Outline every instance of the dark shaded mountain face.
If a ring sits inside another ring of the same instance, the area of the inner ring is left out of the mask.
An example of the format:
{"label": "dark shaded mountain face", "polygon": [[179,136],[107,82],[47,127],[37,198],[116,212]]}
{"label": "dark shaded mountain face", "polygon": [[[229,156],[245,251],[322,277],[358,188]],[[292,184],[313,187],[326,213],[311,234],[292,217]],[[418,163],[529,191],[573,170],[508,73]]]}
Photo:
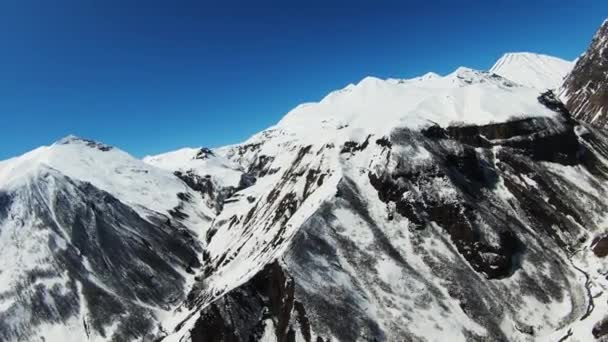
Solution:
{"label": "dark shaded mountain face", "polygon": [[561,97],[572,114],[576,118],[604,129],[608,127],[608,20],[606,20],[596,33],[587,51],[579,58],[570,74],[567,77],[563,84]]}
{"label": "dark shaded mountain face", "polygon": [[[0,227],[4,242],[9,238],[13,248],[22,249],[14,253],[18,259],[4,260],[3,273],[17,275],[12,281],[12,290],[0,294],[3,303],[9,303],[0,313],[0,341],[38,341],[42,335],[48,341],[103,339],[115,341],[133,340],[155,336],[158,325],[157,311],[168,309],[183,301],[186,286],[183,274],[186,267],[199,267],[197,255],[201,248],[194,236],[178,222],[152,212],[147,218],[142,216],[107,192],[102,191],[90,184],[72,180],[52,169],[43,170],[28,186],[0,194]],[[71,330],[54,335],[53,325],[67,325]],[[11,247],[4,246],[3,255],[12,255]]]}
{"label": "dark shaded mountain face", "polygon": [[[305,161],[338,151],[342,175],[334,189],[296,230],[287,248],[275,261],[269,262],[243,284],[214,296],[202,289],[213,287],[215,272],[222,272],[228,258],[238,258],[239,250],[208,259],[206,271],[185,304],[194,314],[177,326],[176,335],[180,341],[440,341],[444,340],[499,341],[557,340],[569,334],[581,339],[604,334],[606,297],[598,294],[606,283],[604,260],[598,256],[606,229],[602,216],[608,209],[606,198],[608,175],[608,137],[599,130],[571,118],[569,111],[549,91],[537,99],[557,114],[555,118],[528,118],[493,124],[440,127],[436,125],[420,131],[396,127],[389,136],[370,137],[359,142],[346,141],[342,146],[300,150],[283,182],[291,185],[310,177],[303,189],[290,197],[290,217],[310,205],[306,196],[325,191],[318,174],[332,172]],[[246,232],[254,227],[238,227],[244,221],[255,220],[258,210],[285,203],[286,196],[269,196],[252,204],[252,212],[240,214],[229,223],[217,225],[211,242],[228,231]],[[278,222],[278,234],[284,234],[289,225]],[[258,248],[275,248],[276,244],[271,243]],[[271,225],[265,219],[255,224]],[[281,184],[270,193],[281,191]]]}
{"label": "dark shaded mountain face", "polygon": [[2,263],[0,267],[0,341],[110,341],[153,340],[165,335],[160,321],[184,300],[193,280],[193,273],[200,267],[201,239],[191,227],[208,222],[207,214],[212,212],[187,185],[171,174],[154,168],[113,147],[77,137],[67,137],[50,146],[42,147],[18,157],[0,163],[0,252]]}

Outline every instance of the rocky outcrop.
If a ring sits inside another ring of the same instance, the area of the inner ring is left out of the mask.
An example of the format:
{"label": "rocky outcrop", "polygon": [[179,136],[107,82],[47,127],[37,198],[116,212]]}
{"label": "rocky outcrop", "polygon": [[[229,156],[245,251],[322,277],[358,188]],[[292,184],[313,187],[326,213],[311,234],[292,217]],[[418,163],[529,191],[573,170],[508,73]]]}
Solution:
{"label": "rocky outcrop", "polygon": [[608,256],[608,236],[598,237],[595,241],[592,242],[592,249],[595,255],[600,258],[604,258],[604,257]]}
{"label": "rocky outcrop", "polygon": [[570,74],[566,78],[562,87],[561,97],[570,111],[573,113],[574,117],[603,129],[608,128],[608,20],[606,20],[598,30],[586,52],[577,60],[576,64]]}
{"label": "rocky outcrop", "polygon": [[214,302],[203,310],[191,333],[192,342],[208,342],[212,341],[223,342],[246,342],[261,341],[264,336],[272,336],[272,340],[284,342],[290,342],[301,341],[295,337],[300,336],[302,342],[311,342],[311,334],[310,327],[304,306],[294,298],[294,280],[289,276],[277,261],[268,265],[248,282]]}

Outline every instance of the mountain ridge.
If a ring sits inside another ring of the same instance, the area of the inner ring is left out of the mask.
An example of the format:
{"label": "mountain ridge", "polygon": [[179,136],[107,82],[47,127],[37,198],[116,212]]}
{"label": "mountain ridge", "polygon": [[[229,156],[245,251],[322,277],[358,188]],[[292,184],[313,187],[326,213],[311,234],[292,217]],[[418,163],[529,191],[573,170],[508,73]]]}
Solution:
{"label": "mountain ridge", "polygon": [[[295,107],[277,124],[238,144],[212,149],[188,148],[138,160],[117,148],[71,135],[48,147],[0,163],[0,189],[0,244],[3,258],[40,261],[57,284],[46,284],[17,268],[4,275],[14,280],[0,282],[0,314],[19,325],[0,325],[0,336],[7,339],[60,338],[46,331],[51,327],[78,340],[240,341],[390,341],[402,338],[440,340],[525,340],[560,339],[569,329],[581,339],[588,338],[606,306],[604,266],[591,250],[601,238],[608,208],[602,200],[608,193],[608,137],[574,119],[552,92],[524,85],[495,74],[462,67],[445,76],[430,74],[408,80],[368,78],[328,95],[318,102]],[[58,291],[69,294],[69,310],[61,311],[52,303],[41,303],[42,314],[20,315],[18,310],[37,300],[39,293],[53,295]],[[20,167],[29,163],[41,167],[32,179]],[[17,248],[31,236],[34,242],[49,249]],[[118,312],[111,311],[114,301],[125,302]],[[56,272],[66,265],[70,274]],[[107,300],[95,303],[95,294]]]}

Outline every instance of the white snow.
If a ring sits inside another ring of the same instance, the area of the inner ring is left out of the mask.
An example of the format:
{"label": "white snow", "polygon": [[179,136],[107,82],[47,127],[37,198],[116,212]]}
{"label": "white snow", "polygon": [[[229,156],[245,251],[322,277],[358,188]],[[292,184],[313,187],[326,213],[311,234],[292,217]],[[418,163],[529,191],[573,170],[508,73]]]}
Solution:
{"label": "white snow", "polygon": [[46,170],[53,169],[72,179],[90,183],[102,190],[109,192],[123,202],[142,208],[159,212],[165,212],[178,204],[177,192],[188,192],[188,187],[170,172],[155,167],[143,162],[116,148],[112,148],[107,151],[103,151],[94,146],[90,146],[93,142],[70,136],[51,145],[38,148],[19,157],[0,162],[0,189],[5,190],[13,189],[22,185]]}
{"label": "white snow", "polygon": [[191,170],[200,176],[211,175],[221,186],[235,186],[239,184],[240,177],[243,172],[241,167],[230,160],[221,156],[215,155],[210,155],[206,158],[197,160],[196,155],[202,149],[198,148],[184,148],[178,150],[153,156],[147,156],[143,158],[143,161],[151,165],[170,171],[187,171]]}
{"label": "white snow", "polygon": [[496,62],[490,70],[491,72],[504,77],[516,83],[541,90],[556,89],[561,86],[566,75],[570,72],[574,65],[573,62],[550,56],[526,52],[520,52],[516,53],[506,53]]}
{"label": "white snow", "polygon": [[341,91],[334,92],[319,102],[297,107],[291,111],[274,127],[306,141],[326,140],[328,136],[356,139],[362,139],[368,134],[385,135],[394,127],[405,127],[417,129],[436,123],[444,127],[453,123],[482,124],[505,121],[514,117],[529,116],[538,116],[551,117],[556,115],[537,101],[539,89],[527,86],[517,85],[510,81],[484,72],[461,67],[447,76],[428,75],[408,80],[383,80],[372,77],[366,77],[356,85],[350,85]]}

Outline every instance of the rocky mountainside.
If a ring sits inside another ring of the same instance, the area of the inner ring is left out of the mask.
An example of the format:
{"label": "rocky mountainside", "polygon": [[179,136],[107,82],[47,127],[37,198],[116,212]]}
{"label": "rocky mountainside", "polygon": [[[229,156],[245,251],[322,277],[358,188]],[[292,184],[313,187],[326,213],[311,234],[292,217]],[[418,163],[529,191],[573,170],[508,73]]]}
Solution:
{"label": "rocky mountainside", "polygon": [[577,61],[572,71],[568,76],[563,84],[560,97],[576,118],[604,129],[608,128],[608,19],[601,26],[595,35],[588,49]]}
{"label": "rocky mountainside", "polygon": [[[299,105],[274,126],[239,144],[214,149],[202,148],[184,149],[138,160],[112,146],[71,136],[0,164],[0,258],[11,261],[0,269],[0,341],[265,341],[588,341],[608,338],[608,202],[608,135],[577,119],[546,85],[555,83],[555,68],[538,69],[551,58],[526,54],[526,58],[505,58],[497,65],[503,74],[460,68],[445,76],[430,73],[413,79],[381,79],[370,77],[328,95],[319,102]],[[510,71],[519,68],[540,70],[533,85]]]}
{"label": "rocky mountainside", "polygon": [[[574,120],[554,94],[519,84],[492,73],[461,68],[445,77],[432,74],[409,80],[368,78],[329,95],[320,102],[302,105],[286,115],[279,123],[241,144],[213,150],[213,157],[239,165],[247,182],[228,197],[206,235],[203,269],[185,303],[175,311],[175,326],[167,326],[167,341],[363,341],[425,340],[500,341],[558,340],[565,336],[583,341],[603,334],[601,322],[607,305],[605,263],[592,249],[605,241],[608,180],[608,140],[604,134]],[[190,150],[185,165],[171,157],[177,153],[146,158],[149,163],[195,178],[214,180],[222,173],[201,168],[188,169],[201,151]]]}

